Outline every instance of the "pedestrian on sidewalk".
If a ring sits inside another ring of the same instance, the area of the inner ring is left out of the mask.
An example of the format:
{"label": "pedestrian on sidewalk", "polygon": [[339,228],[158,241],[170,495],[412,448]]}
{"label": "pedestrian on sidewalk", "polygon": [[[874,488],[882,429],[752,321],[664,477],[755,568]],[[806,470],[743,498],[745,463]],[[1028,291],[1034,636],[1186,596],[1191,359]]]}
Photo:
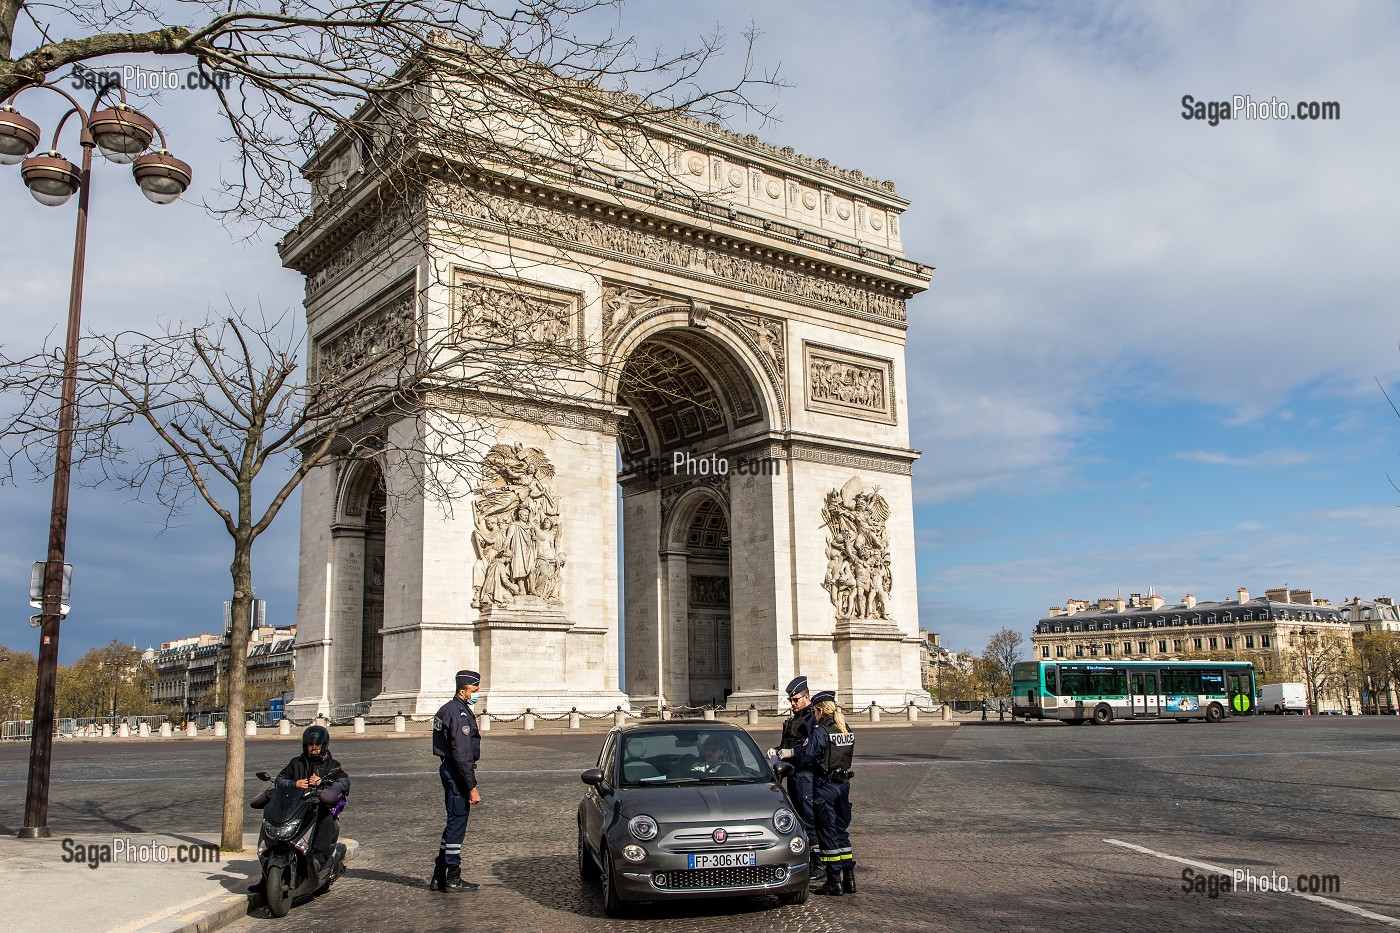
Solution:
{"label": "pedestrian on sidewalk", "polygon": [[429,886],[430,890],[448,893],[475,890],[479,885],[461,878],[461,849],[467,828],[471,806],[480,804],[475,768],[480,755],[480,732],[476,717],[471,708],[475,703],[481,680],[479,672],[464,669],[456,674],[456,694],[436,714],[433,721],[432,751],[440,760],[439,775],[443,786],[446,821]]}

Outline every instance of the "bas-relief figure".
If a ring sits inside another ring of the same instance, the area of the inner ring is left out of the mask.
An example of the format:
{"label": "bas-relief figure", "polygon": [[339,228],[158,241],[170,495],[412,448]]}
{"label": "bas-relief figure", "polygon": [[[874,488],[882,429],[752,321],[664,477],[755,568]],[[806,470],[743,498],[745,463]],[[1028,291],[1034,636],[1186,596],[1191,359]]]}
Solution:
{"label": "bas-relief figure", "polygon": [[892,586],[889,545],[885,524],[890,514],[889,506],[877,487],[867,492],[860,477],[852,477],[842,488],[828,493],[822,510],[823,524],[828,530],[826,553],[828,564],[823,586],[828,592],[838,620],[889,620],[889,594]]}
{"label": "bas-relief figure", "polygon": [[519,444],[494,446],[484,460],[482,484],[477,488],[473,506],[474,526],[472,540],[477,559],[473,573],[473,607],[483,610],[528,602],[559,603],[561,599],[561,572],[567,557],[559,548],[561,533],[558,502],[553,491],[554,468],[542,451]]}

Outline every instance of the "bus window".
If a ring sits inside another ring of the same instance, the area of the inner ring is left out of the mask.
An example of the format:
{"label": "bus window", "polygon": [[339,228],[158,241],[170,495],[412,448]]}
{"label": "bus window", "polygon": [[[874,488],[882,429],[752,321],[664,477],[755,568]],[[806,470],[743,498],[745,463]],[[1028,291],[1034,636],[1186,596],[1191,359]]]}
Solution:
{"label": "bus window", "polygon": [[1162,671],[1162,693],[1169,695],[1196,695],[1201,693],[1201,672],[1194,670],[1169,670]]}
{"label": "bus window", "polygon": [[1210,670],[1200,672],[1201,689],[1200,693],[1212,696],[1225,696],[1224,673],[1220,670]]}

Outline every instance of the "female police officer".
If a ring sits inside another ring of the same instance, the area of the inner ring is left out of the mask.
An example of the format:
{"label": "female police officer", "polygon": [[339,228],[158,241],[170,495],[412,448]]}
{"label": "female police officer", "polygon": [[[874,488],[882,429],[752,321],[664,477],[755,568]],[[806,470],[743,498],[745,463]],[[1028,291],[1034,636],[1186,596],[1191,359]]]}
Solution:
{"label": "female police officer", "polygon": [[795,750],[794,761],[799,767],[811,767],[814,777],[813,798],[814,818],[821,863],[826,869],[825,884],[815,893],[836,896],[856,893],[854,877],[855,866],[848,830],[851,818],[849,787],[855,740],[835,702],[834,691],[822,691],[812,697],[816,718],[810,734],[804,743]]}

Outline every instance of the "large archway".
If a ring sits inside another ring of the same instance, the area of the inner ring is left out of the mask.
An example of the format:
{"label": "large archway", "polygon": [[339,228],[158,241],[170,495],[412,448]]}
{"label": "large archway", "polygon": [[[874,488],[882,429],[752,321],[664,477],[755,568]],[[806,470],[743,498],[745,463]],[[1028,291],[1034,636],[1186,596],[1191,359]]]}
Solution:
{"label": "large archway", "polygon": [[775,687],[779,658],[772,579],[761,570],[774,564],[771,511],[783,499],[781,468],[760,442],[770,431],[771,389],[734,336],[716,328],[696,328],[687,308],[658,309],[647,333],[633,341],[618,383],[618,401],[628,409],[617,432],[621,460],[625,670],[624,690],[639,700],[671,706],[723,706],[736,694],[770,697]]}

